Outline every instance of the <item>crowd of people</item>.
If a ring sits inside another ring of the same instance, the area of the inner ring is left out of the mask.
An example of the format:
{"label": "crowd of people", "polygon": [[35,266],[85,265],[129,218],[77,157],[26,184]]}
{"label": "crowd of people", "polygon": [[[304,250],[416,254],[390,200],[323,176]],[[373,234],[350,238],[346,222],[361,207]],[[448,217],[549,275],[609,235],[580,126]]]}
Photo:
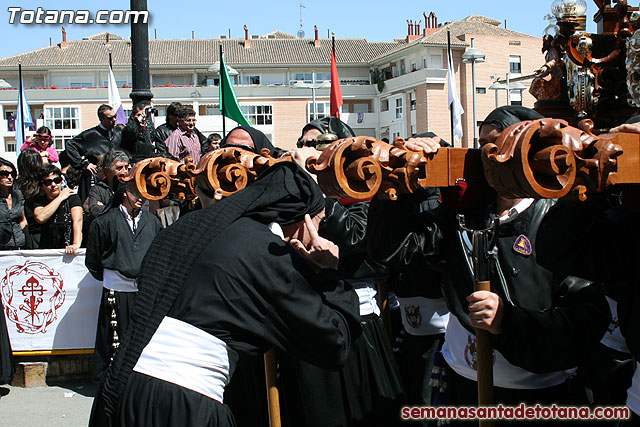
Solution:
{"label": "crowd of people", "polygon": [[[275,146],[262,132],[250,127],[236,127],[223,138],[216,133],[206,137],[197,130],[195,110],[173,102],[167,110],[166,124],[153,128],[150,103],[136,103],[126,126],[117,128],[114,109],[104,104],[97,110],[100,124],[71,139],[64,154],[52,149],[50,129],[42,127],[22,148],[17,167],[0,158],[1,249],[60,248],[69,254],[86,245],[86,267],[103,284],[94,356],[94,380],[101,383],[91,414],[90,426],[269,426],[263,354],[275,347],[282,425],[293,427],[353,427],[401,425],[402,406],[477,406],[477,331],[487,332],[493,349],[494,402],[506,405],[629,406],[630,420],[611,420],[609,425],[637,425],[640,412],[640,371],[634,371],[638,334],[634,304],[639,294],[631,268],[637,251],[632,231],[640,202],[634,185],[624,189],[622,204],[606,194],[592,196],[587,204],[551,200],[517,199],[493,190],[490,173],[486,185],[460,180],[454,188],[428,188],[390,200],[356,200],[327,198],[304,166],[308,158],[321,155],[319,142],[356,136],[350,127],[335,117],[311,121],[301,131],[297,149],[289,153]],[[280,162],[266,170],[254,184],[228,198],[207,188],[195,187],[201,205],[166,228],[134,185],[121,180],[135,161],[158,156],[196,163],[208,151],[230,146],[261,153],[266,147],[275,158],[290,154],[295,162]],[[500,134],[514,123],[541,118],[534,110],[512,106],[495,109],[479,126],[480,144],[501,144]],[[487,227],[496,218],[495,244],[486,254],[486,279],[492,291],[474,291],[474,235],[460,225],[460,214],[467,226]],[[405,148],[430,154],[450,145],[428,132],[407,139]],[[11,379],[5,324],[0,324],[0,383]],[[455,420],[421,420],[420,425],[458,425]],[[390,310],[390,322],[382,323],[383,309]],[[628,125],[620,130],[640,132]],[[568,424],[557,420],[545,424]]]}

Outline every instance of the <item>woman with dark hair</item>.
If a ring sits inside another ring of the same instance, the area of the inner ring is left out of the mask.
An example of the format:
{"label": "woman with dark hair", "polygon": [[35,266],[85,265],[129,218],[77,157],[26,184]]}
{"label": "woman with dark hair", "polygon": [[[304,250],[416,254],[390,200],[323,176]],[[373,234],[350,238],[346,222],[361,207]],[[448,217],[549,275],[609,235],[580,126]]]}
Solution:
{"label": "woman with dark hair", "polygon": [[42,168],[40,175],[41,190],[45,193],[36,197],[34,205],[34,213],[35,221],[42,225],[42,234],[40,242],[40,248],[45,249],[65,248],[65,253],[72,254],[79,248],[82,240],[82,215],[83,211],[79,197],[68,187],[62,188],[62,172],[55,166],[48,164]]}
{"label": "woman with dark hair", "polygon": [[8,241],[4,242],[0,242],[0,249],[7,250],[12,250],[24,247],[26,242],[24,228],[28,225],[24,215],[24,199],[22,194],[19,190],[14,188],[14,183],[17,173],[15,166],[4,158],[0,158],[0,222],[10,222],[10,231]]}
{"label": "woman with dark hair", "polygon": [[39,175],[41,169],[43,165],[42,158],[35,149],[27,148],[21,152],[18,158],[17,163],[19,175],[15,182],[16,186],[22,193],[24,197],[24,211],[28,226],[28,230],[26,242],[27,249],[38,249],[41,235],[41,226],[35,220],[33,211],[34,209],[34,200],[41,190]]}
{"label": "woman with dark hair", "polygon": [[25,142],[21,148],[21,151],[30,148],[39,153],[43,160],[43,163],[51,162],[52,163],[56,163],[60,160],[57,151],[54,146],[51,131],[48,127],[43,126],[39,128],[29,141]]}
{"label": "woman with dark hair", "polygon": [[[0,157],[0,191],[3,197],[0,203],[0,239],[3,249],[14,248],[11,246],[17,246],[24,245],[24,234],[22,230],[26,224],[22,210],[22,196],[19,190],[13,189],[13,181],[16,175],[16,170],[13,164]],[[4,314],[4,308],[1,299],[0,300],[0,340],[0,384],[10,384],[15,373],[11,347]]]}

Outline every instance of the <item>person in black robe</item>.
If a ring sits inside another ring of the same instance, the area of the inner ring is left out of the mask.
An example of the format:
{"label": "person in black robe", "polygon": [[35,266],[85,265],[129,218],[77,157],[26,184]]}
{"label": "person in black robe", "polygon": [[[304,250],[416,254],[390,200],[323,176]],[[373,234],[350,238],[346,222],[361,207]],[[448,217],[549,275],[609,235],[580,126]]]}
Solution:
{"label": "person in black robe", "polygon": [[[4,306],[0,298],[0,308],[2,311],[0,314],[0,385],[6,384],[10,384],[15,374],[15,368],[11,345],[4,313]],[[0,219],[0,246],[9,243],[13,236],[13,228],[11,223],[7,220]]]}
{"label": "person in black robe", "polygon": [[[159,218],[141,209],[145,201],[133,184],[129,184],[121,195],[122,203],[114,207],[93,221],[89,232],[85,263],[92,276],[103,283],[102,297],[99,311],[93,362],[93,379],[96,383],[101,381],[109,365],[117,344],[116,337],[123,337],[128,326],[137,291],[136,280],[139,274],[142,261],[153,240],[161,229]],[[115,328],[111,323],[112,319],[117,322]],[[115,319],[111,316],[115,312]]]}
{"label": "person in black robe", "polygon": [[113,108],[105,104],[101,104],[97,111],[98,118],[100,122],[97,126],[86,130],[71,139],[66,145],[66,150],[71,166],[83,170],[83,174],[78,190],[78,194],[82,204],[86,198],[90,187],[94,185],[98,180],[97,175],[97,166],[99,163],[99,157],[104,155],[113,148],[119,148],[121,141],[121,131],[115,128],[116,122],[116,113]]}
{"label": "person in black robe", "polygon": [[[603,282],[614,318],[605,336],[612,335],[618,329],[625,341],[616,345],[603,339],[601,345],[594,348],[586,366],[588,385],[593,390],[595,403],[599,405],[625,405],[632,410],[630,421],[620,422],[620,426],[640,426],[640,371],[636,363],[640,358],[640,291],[638,287],[640,276],[636,267],[639,253],[637,242],[640,237],[640,184],[627,184],[622,187],[620,204],[612,204],[607,194],[590,194],[585,202],[566,200],[555,205],[541,223],[536,243],[540,250],[539,260],[540,264],[559,274],[572,274]],[[635,116],[611,131],[620,132],[640,133],[640,116]],[[630,360],[629,352],[635,360]],[[556,241],[563,241],[561,246]],[[620,344],[627,348],[619,348]]]}
{"label": "person in black robe", "polygon": [[[380,306],[377,299],[378,283],[387,275],[384,267],[370,259],[366,252],[366,236],[369,200],[333,199],[326,197],[325,202],[325,216],[319,227],[319,234],[337,244],[341,254],[338,271],[342,278],[352,285],[360,303],[360,322],[363,333],[355,342],[344,366],[338,371],[325,370],[287,353],[278,354],[283,408],[283,425],[295,427],[383,426],[388,427],[397,423],[400,401],[404,393],[387,334],[381,319]],[[338,118],[332,117],[312,121],[304,127],[299,141],[302,148],[292,153],[298,164],[303,165],[309,156],[317,157],[322,153],[316,149],[318,136],[332,134],[329,139],[355,137],[353,130]]]}
{"label": "person in black robe", "polygon": [[238,126],[230,131],[220,143],[220,148],[231,147],[236,147],[251,150],[258,154],[260,154],[264,148],[269,150],[271,157],[278,158],[286,154],[286,151],[280,148],[274,146],[264,133],[254,128],[247,126]]}
{"label": "person in black robe", "polygon": [[[404,244],[399,260],[419,259],[426,264],[443,272],[442,290],[451,314],[442,351],[447,379],[448,404],[477,406],[475,329],[490,331],[494,350],[494,382],[495,402],[509,405],[538,403],[584,404],[584,393],[574,389],[572,378],[578,365],[602,337],[610,320],[608,308],[601,285],[574,277],[557,275],[539,265],[536,260],[540,252],[534,244],[540,222],[553,204],[553,200],[509,199],[481,188],[480,198],[474,192],[479,188],[468,182],[467,193],[450,205],[443,192],[445,203],[434,211],[408,217],[404,204],[418,201],[425,196],[419,193],[399,197],[399,202],[383,201],[371,207],[370,217],[385,220],[370,224],[370,233],[377,237],[377,244],[368,246],[375,259],[394,259],[388,256]],[[472,264],[469,253],[469,235],[460,229],[454,210],[468,202],[470,198],[482,201],[464,212],[466,224],[486,225],[489,211],[499,215],[496,244],[488,258],[488,272],[493,292],[474,292]],[[540,117],[530,109],[520,116],[517,110],[502,108],[490,115],[480,130],[480,144],[493,143],[506,127],[524,120]],[[427,144],[413,145],[406,143],[408,149],[434,153],[439,147],[439,139],[434,139]],[[412,238],[405,238],[412,232],[417,234]]]}
{"label": "person in black robe", "polygon": [[257,356],[274,346],[329,369],[338,369],[344,362],[352,342],[359,334],[357,300],[346,284],[337,279],[337,246],[317,235],[316,228],[324,209],[324,197],[313,180],[292,162],[281,162],[264,171],[251,186],[207,208],[191,213],[158,234],[144,260],[139,281],[139,291],[128,331],[107,374],[92,410],[90,426],[235,426],[233,416],[221,399],[238,356]]}

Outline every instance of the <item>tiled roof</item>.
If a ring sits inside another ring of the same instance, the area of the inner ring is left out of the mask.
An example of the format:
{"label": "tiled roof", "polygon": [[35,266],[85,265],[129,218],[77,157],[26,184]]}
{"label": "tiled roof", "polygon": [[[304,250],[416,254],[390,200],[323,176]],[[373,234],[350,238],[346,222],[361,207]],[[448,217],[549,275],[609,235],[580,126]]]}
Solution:
{"label": "tiled roof", "polygon": [[[299,39],[277,38],[275,39],[251,39],[249,48],[244,48],[244,39],[182,39],[178,40],[154,39],[149,40],[149,52],[150,66],[208,66],[219,60],[219,43],[222,43],[227,62],[232,65],[275,64],[327,64],[330,60],[331,41],[327,39],[320,39],[320,46],[315,47],[313,39]],[[62,48],[58,45],[50,46],[29,52],[0,59],[0,68],[15,68],[20,60],[24,67],[42,68],[84,66],[98,66],[106,64],[110,48],[114,66],[129,66],[131,52],[130,41],[110,39],[110,43],[106,46],[104,34],[93,36],[99,38],[68,41],[68,45]],[[396,42],[369,42],[364,39],[336,39],[336,53],[338,63],[365,63],[401,44]],[[281,35],[286,33],[275,32]]]}
{"label": "tiled roof", "polygon": [[457,37],[467,34],[472,35],[482,35],[499,36],[519,38],[527,37],[532,38],[533,36],[499,27],[501,21],[478,15],[470,15],[462,20],[445,23],[432,33],[415,40],[410,43],[399,46],[392,50],[388,51],[373,60],[379,60],[390,54],[395,53],[413,46],[424,44],[426,45],[447,46],[447,30],[451,35],[451,45],[455,47],[465,47],[469,45]]}

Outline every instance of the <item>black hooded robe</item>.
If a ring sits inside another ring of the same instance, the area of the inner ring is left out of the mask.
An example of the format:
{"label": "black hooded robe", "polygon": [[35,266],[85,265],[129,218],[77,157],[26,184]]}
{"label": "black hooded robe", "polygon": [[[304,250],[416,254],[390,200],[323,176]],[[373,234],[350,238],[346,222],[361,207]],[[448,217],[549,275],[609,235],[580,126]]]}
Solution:
{"label": "black hooded robe", "polygon": [[[276,222],[284,225],[300,221],[306,213],[315,214],[323,208],[323,200],[311,178],[294,164],[283,162],[269,169],[253,185],[213,206],[187,216],[161,232],[150,249],[143,264],[138,296],[129,331],[114,360],[92,410],[91,426],[234,426],[235,422],[227,406],[216,400],[179,385],[133,371],[144,348],[148,345],[161,322],[168,317],[187,323],[225,342],[232,360],[239,356],[256,357],[272,346],[292,352],[302,358],[329,369],[336,369],[344,362],[352,341],[359,333],[357,300],[352,292],[345,292],[345,284],[337,279],[335,271],[324,270],[315,274],[293,247],[274,234],[266,225]],[[180,343],[175,342],[175,352],[181,352]]]}

